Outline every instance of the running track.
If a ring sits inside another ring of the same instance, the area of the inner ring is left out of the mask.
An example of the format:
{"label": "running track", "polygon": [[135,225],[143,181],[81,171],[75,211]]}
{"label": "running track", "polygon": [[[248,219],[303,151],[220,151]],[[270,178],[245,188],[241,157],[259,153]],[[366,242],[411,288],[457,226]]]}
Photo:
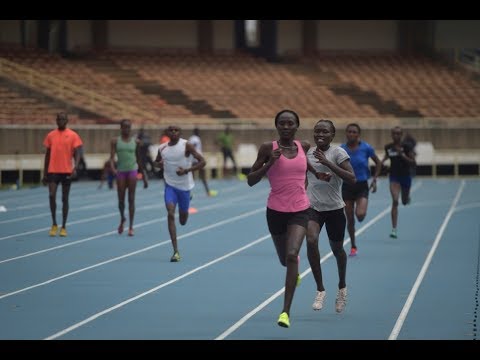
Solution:
{"label": "running track", "polygon": [[[399,207],[399,239],[390,239],[390,197],[386,178],[381,178],[377,194],[371,194],[367,218],[357,226],[358,256],[347,260],[348,303],[344,314],[335,314],[334,304],[338,279],[335,260],[330,251],[324,228],[320,240],[323,273],[327,296],[323,311],[314,312],[311,307],[316,291],[306,256],[305,241],[301,251],[302,285],[296,290],[290,315],[291,327],[287,329],[277,326],[276,321],[282,307],[285,270],[278,262],[265,220],[265,206],[269,188],[266,180],[251,188],[239,180],[212,180],[210,186],[220,192],[216,198],[206,198],[201,182],[197,184],[191,206],[198,209],[186,226],[177,225],[181,262],[169,263],[172,252],[166,222],[162,181],[152,181],[146,190],[139,184],[136,203],[135,236],[117,235],[118,217],[116,191],[97,190],[98,183],[88,182],[73,183],[71,195],[67,238],[47,236],[51,224],[46,187],[0,192],[0,205],[8,210],[0,214],[0,339],[79,339],[280,340],[293,339],[316,340],[388,340],[433,339],[469,340],[478,339],[477,329],[480,243],[480,182],[477,178],[461,179],[416,178],[413,184],[412,205]],[[61,221],[61,201],[58,193],[57,220]],[[345,248],[349,251],[349,240],[346,232]]]}

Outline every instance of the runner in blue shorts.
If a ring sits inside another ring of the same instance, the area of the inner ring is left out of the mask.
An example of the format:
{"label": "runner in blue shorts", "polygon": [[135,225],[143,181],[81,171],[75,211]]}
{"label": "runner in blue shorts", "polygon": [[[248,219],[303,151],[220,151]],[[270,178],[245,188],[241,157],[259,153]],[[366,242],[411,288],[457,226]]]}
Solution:
{"label": "runner in blue shorts", "polygon": [[[178,203],[179,209],[179,221],[181,225],[186,225],[188,218],[188,212],[190,200],[190,191],[195,187],[192,171],[199,170],[205,166],[205,161],[202,155],[196,151],[195,147],[185,139],[180,137],[181,133],[180,127],[172,125],[167,128],[166,133],[171,140],[161,144],[159,148],[158,152],[154,165],[162,169],[165,183],[164,199],[168,215],[168,228],[171,239],[174,252],[170,260],[172,262],[178,262],[181,258],[178,250],[177,235],[175,221],[175,211]],[[197,161],[192,164],[192,157]]]}
{"label": "runner in blue shorts", "polygon": [[397,231],[398,211],[399,197],[401,192],[402,205],[407,205],[410,201],[410,191],[412,179],[411,174],[411,168],[416,165],[415,156],[413,149],[409,143],[402,143],[403,132],[400,126],[396,126],[391,130],[391,134],[393,142],[385,145],[385,154],[382,160],[382,164],[388,159],[390,159],[390,173],[389,177],[392,202],[391,214],[392,228],[390,235],[391,238],[397,238]]}

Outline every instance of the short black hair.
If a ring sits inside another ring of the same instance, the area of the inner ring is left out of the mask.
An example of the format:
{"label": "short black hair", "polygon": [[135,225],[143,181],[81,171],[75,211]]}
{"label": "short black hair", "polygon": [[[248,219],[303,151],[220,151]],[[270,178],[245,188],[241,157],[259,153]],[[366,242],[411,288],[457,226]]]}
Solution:
{"label": "short black hair", "polygon": [[131,125],[131,121],[128,119],[123,119],[120,121],[120,125],[122,126],[127,123]]}
{"label": "short black hair", "polygon": [[352,127],[352,126],[357,128],[360,135],[361,131],[361,129],[359,125],[356,123],[351,123],[347,125],[346,129],[350,128],[348,127]]}
{"label": "short black hair", "polygon": [[66,112],[60,112],[58,113],[57,113],[56,117],[57,121],[59,119],[63,119],[68,121],[68,116]]}
{"label": "short black hair", "polygon": [[391,130],[392,133],[396,131],[402,133],[403,135],[403,129],[399,126],[394,126]]}
{"label": "short black hair", "polygon": [[315,127],[318,123],[323,122],[324,122],[328,123],[331,128],[331,129],[334,135],[336,133],[336,129],[332,121],[327,119],[321,119],[319,120],[318,120],[316,124],[315,123]]}
{"label": "short black hair", "polygon": [[278,120],[280,116],[284,113],[288,113],[286,112],[293,114],[296,120],[298,128],[300,126],[300,122],[298,114],[295,111],[287,109],[284,109],[276,114],[275,119],[275,123],[274,121],[275,126],[277,126]]}

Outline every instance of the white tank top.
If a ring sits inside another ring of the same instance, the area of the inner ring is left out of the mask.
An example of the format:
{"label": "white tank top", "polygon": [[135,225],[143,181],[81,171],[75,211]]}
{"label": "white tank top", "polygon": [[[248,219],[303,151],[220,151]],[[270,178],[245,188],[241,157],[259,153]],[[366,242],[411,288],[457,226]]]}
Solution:
{"label": "white tank top", "polygon": [[192,135],[188,140],[195,148],[197,152],[201,154],[202,152],[202,143],[200,137],[196,135]]}
{"label": "white tank top", "polygon": [[158,151],[159,151],[164,162],[164,178],[166,183],[171,186],[180,190],[185,190],[183,191],[191,190],[195,185],[193,177],[191,172],[180,176],[176,174],[176,170],[180,167],[187,169],[191,168],[192,164],[192,156],[185,157],[187,139],[180,138],[176,145],[170,146],[166,143],[161,144]]}

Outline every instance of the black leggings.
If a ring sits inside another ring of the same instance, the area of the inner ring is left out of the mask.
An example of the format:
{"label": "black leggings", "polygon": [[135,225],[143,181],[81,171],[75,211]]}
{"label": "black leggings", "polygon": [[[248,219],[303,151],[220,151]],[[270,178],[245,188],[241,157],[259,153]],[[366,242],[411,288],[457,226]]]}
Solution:
{"label": "black leggings", "polygon": [[344,240],[345,233],[346,219],[343,208],[335,210],[327,211],[322,211],[320,212],[310,207],[309,220],[317,222],[319,225],[321,230],[324,224],[326,224],[326,228],[329,240],[335,242]]}

